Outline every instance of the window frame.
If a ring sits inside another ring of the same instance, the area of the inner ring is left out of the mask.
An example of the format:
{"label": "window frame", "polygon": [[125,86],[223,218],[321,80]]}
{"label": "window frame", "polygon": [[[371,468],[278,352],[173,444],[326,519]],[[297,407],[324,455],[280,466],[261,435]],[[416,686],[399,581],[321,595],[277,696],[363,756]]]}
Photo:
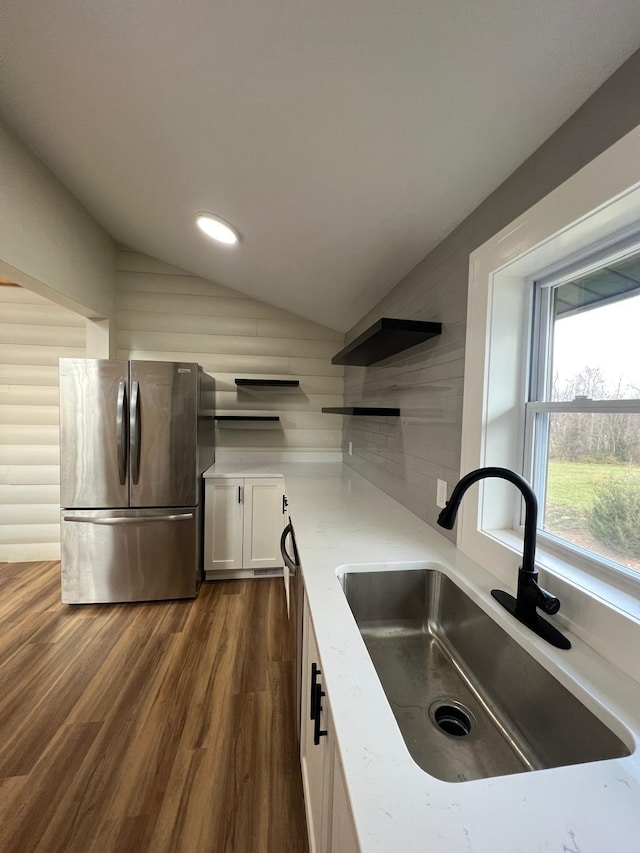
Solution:
{"label": "window frame", "polygon": [[[620,260],[640,254],[640,233],[635,232],[605,249],[600,248],[597,252],[587,250],[584,257],[551,275],[530,277],[528,284],[532,291],[530,322],[530,347],[526,350],[524,411],[523,475],[532,485],[540,506],[544,507],[546,498],[549,426],[543,422],[544,416],[555,412],[580,413],[627,413],[640,414],[640,399],[593,400],[588,398],[577,398],[572,401],[551,401],[551,374],[553,327],[553,291],[565,283],[582,277]],[[546,548],[565,560],[577,562],[585,571],[623,585],[640,595],[640,573],[538,527],[538,546]],[[539,524],[543,522],[542,512],[538,517]]]}
{"label": "window frame", "polygon": [[[527,379],[521,356],[530,344],[531,288],[527,286],[534,277],[554,274],[592,249],[603,250],[635,233],[640,216],[640,130],[639,126],[473,252],[470,257],[463,413],[461,474],[486,465],[500,465],[522,473],[524,456],[524,395]],[[636,627],[640,619],[640,599],[637,593],[612,578],[598,578],[585,572],[578,560],[558,558],[551,549],[538,547],[536,560],[543,584],[550,586],[563,602],[557,620],[607,655],[613,642],[631,629],[616,621],[616,630],[606,637],[601,630],[603,617],[596,604],[612,606]],[[459,514],[457,538],[458,550],[486,569],[507,588],[515,588],[517,562],[522,546],[518,531],[519,517],[514,518],[513,489],[494,477],[481,482],[466,494]],[[629,663],[629,670],[639,674],[637,664]],[[618,655],[624,645],[616,645]]]}

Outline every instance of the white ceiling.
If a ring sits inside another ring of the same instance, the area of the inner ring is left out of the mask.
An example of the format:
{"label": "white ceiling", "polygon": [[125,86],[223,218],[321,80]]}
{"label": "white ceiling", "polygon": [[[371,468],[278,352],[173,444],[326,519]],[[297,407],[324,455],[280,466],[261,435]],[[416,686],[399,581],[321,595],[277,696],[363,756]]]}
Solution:
{"label": "white ceiling", "polygon": [[[118,242],[338,330],[347,330],[550,135],[640,44],[640,2],[634,0],[233,0],[2,0],[0,15],[0,96],[5,119]],[[218,248],[193,227],[196,212],[214,211],[238,227],[243,240],[236,249]]]}

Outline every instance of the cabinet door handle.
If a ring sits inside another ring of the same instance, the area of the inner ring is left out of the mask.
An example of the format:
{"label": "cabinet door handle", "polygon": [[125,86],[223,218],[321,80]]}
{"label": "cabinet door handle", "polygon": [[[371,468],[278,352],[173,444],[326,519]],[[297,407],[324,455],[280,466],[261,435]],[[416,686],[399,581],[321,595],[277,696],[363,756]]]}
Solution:
{"label": "cabinet door handle", "polygon": [[318,676],[322,673],[315,662],[311,664],[311,676],[310,699],[310,720],[315,720],[317,713],[317,700],[318,702],[317,690],[320,686],[317,681]]}
{"label": "cabinet door handle", "polygon": [[288,504],[287,496],[284,493],[282,496],[282,513],[285,515]]}
{"label": "cabinet door handle", "polygon": [[238,486],[238,502],[239,504],[242,503],[242,487],[240,486]]}
{"label": "cabinet door handle", "polygon": [[316,684],[316,698],[315,703],[316,715],[314,721],[314,745],[320,745],[320,738],[327,735],[329,731],[320,729],[321,723],[322,704],[321,701],[326,694],[322,689],[320,684]]}

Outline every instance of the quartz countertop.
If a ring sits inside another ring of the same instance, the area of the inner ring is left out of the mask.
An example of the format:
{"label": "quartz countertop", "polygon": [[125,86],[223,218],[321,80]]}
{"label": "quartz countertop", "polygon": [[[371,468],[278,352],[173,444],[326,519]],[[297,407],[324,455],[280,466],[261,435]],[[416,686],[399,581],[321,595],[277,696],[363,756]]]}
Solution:
{"label": "quartz countertop", "polygon": [[[554,851],[561,853],[601,853],[635,849],[640,837],[640,760],[636,749],[640,733],[640,686],[571,634],[573,648],[568,652],[554,649],[518,623],[489,596],[497,579],[465,556],[442,535],[347,466],[334,462],[300,462],[262,461],[257,454],[243,462],[219,460],[204,476],[284,476],[303,572],[336,738],[361,851],[437,851],[441,853],[504,853]],[[437,563],[473,599],[626,742],[633,754],[629,757],[460,783],[443,782],[422,770],[410,756],[337,579],[342,566],[385,564],[390,568],[425,562]]]}

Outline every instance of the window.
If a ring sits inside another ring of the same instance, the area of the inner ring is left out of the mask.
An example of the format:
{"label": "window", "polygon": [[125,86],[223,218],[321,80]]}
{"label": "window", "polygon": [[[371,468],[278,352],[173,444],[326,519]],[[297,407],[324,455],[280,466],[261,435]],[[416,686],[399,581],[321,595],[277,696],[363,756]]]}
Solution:
{"label": "window", "polygon": [[576,266],[535,283],[528,401],[526,405],[524,473],[533,485],[539,500],[539,542],[559,552],[568,548],[570,558],[582,560],[589,567],[640,578],[640,359],[638,355],[638,336],[640,329],[640,255],[637,239],[611,252],[605,261],[591,262],[589,272],[576,272]]}
{"label": "window", "polygon": [[[534,279],[555,299],[559,286],[597,271],[594,265],[560,275],[579,259],[637,236],[640,219],[640,127],[635,129],[473,252],[470,258],[466,337],[461,466],[461,474],[486,465],[507,467],[531,477],[523,461],[542,454],[531,433],[527,453],[523,453],[523,439],[537,405],[572,403],[572,411],[553,413],[559,427],[568,414],[585,414],[595,424],[608,404],[635,398],[583,401],[552,399],[552,394],[532,397],[526,411],[528,383],[521,370],[531,343],[531,298]],[[640,681],[640,666],[629,650],[635,647],[640,616],[640,574],[627,567],[596,572],[581,562],[571,544],[560,553],[553,550],[554,534],[548,531],[539,536],[536,558],[542,584],[559,597],[563,605],[557,619],[611,659],[615,658]],[[521,517],[512,486],[497,479],[486,479],[466,493],[458,519],[457,538],[458,549],[490,574],[492,583],[513,590],[522,549]],[[543,357],[558,360],[560,349],[557,336],[569,327],[569,318],[559,316],[552,325],[556,346]],[[545,520],[546,494],[552,497],[555,484],[549,481],[543,464],[542,523],[549,525],[549,512]],[[597,321],[605,302],[579,312]],[[631,306],[632,296],[612,301]],[[611,259],[601,253],[599,267]],[[589,411],[575,412],[581,401]],[[533,360],[538,368],[540,356]]]}

